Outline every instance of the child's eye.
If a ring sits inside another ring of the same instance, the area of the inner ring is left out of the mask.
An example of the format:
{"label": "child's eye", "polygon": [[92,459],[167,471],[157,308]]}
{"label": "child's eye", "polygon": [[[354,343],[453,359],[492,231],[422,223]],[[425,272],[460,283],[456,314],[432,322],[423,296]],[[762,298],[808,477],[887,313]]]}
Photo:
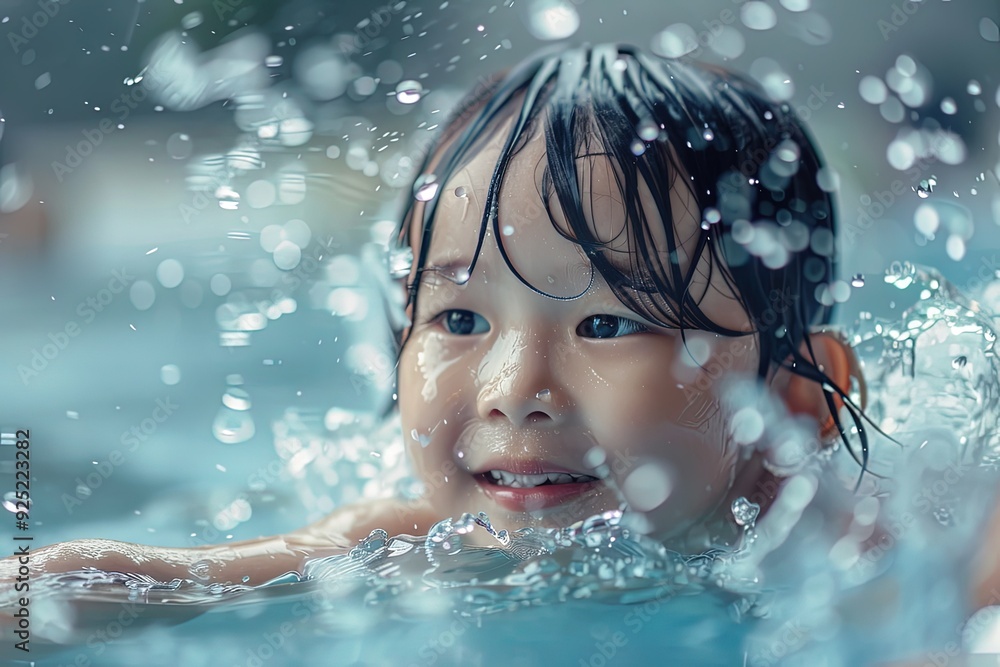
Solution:
{"label": "child's eye", "polygon": [[591,338],[610,338],[649,331],[648,327],[640,323],[630,319],[613,315],[602,314],[590,316],[578,325],[577,332],[580,336]]}
{"label": "child's eye", "polygon": [[445,328],[449,333],[457,335],[470,335],[484,333],[490,330],[489,323],[480,315],[471,311],[456,309],[445,311],[441,316]]}

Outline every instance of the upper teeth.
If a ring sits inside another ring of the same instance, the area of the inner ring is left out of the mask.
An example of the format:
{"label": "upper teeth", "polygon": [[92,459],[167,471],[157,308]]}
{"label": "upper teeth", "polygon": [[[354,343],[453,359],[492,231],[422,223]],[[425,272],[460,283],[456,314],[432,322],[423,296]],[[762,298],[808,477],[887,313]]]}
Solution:
{"label": "upper teeth", "polygon": [[533,475],[522,475],[500,470],[490,470],[489,474],[499,485],[517,488],[529,488],[539,486],[547,482],[554,484],[561,484],[596,481],[597,478],[588,475],[564,473],[548,473]]}

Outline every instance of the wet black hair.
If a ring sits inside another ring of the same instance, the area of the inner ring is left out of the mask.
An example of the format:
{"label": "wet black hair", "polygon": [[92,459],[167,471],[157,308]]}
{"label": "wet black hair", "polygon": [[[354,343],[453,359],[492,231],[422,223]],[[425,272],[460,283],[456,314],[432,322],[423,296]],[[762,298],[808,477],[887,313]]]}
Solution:
{"label": "wet black hair", "polygon": [[[434,183],[445,185],[505,119],[514,119],[494,171],[480,225],[473,266],[489,227],[499,241],[498,196],[509,162],[543,116],[546,153],[541,202],[560,235],[579,245],[625,307],[657,324],[682,330],[694,328],[730,337],[758,334],[761,354],[757,373],[763,380],[776,364],[822,385],[838,434],[865,473],[869,446],[857,404],[818,367],[807,335],[811,328],[830,323],[833,313],[831,286],[836,279],[834,202],[830,192],[821,187],[823,163],[814,141],[787,104],[770,101],[756,85],[735,74],[708,65],[656,58],[626,44],[549,48],[483,83],[460,103],[424,157],[414,189],[427,184],[431,161],[441,152],[433,173]],[[623,270],[611,260],[607,241],[596,237],[584,214],[576,158],[594,152],[606,153],[613,164],[626,211],[630,270]],[[704,255],[711,273],[719,270],[753,323],[753,332],[736,331],[716,324],[702,312],[690,283]],[[395,241],[396,249],[411,248],[414,227],[422,234],[414,280],[408,286],[408,305],[415,320],[418,290],[433,236],[438,195],[425,202],[422,221],[415,225],[415,198],[407,197]],[[669,191],[681,185],[688,187],[704,220],[687,268],[679,263]],[[639,178],[649,187],[665,229],[670,259],[665,262],[656,250],[639,197]],[[840,395],[859,433],[861,455],[851,447],[831,393]],[[510,271],[532,290],[546,293],[519,274],[498,242]],[[562,211],[566,224],[556,226],[551,209],[553,195]],[[407,343],[398,332],[398,350]],[[805,340],[808,358],[798,350]]]}

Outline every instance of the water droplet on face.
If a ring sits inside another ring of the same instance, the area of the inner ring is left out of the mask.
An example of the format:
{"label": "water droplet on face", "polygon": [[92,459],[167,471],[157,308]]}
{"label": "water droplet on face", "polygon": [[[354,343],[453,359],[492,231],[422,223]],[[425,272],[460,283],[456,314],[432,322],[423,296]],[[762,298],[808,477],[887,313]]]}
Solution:
{"label": "water droplet on face", "polygon": [[418,103],[425,91],[419,81],[412,80],[405,80],[396,85],[395,96],[397,101],[402,104],[408,105]]}
{"label": "water droplet on face", "polygon": [[513,235],[514,231],[514,227],[510,225],[506,225],[502,228],[502,232],[504,236],[509,236]]}
{"label": "water droplet on face", "polygon": [[416,181],[414,185],[414,198],[419,201],[429,201],[435,197],[439,189],[439,184],[434,174],[422,174]]}
{"label": "water droplet on face", "polygon": [[454,191],[455,197],[463,198],[467,197],[467,192],[466,188],[462,186],[458,186]]}
{"label": "water droplet on face", "polygon": [[536,393],[536,398],[541,401],[547,402],[551,402],[551,393],[549,389],[543,389]]}
{"label": "water droplet on face", "polygon": [[389,266],[390,277],[394,279],[406,278],[412,269],[414,260],[413,250],[409,247],[403,248],[396,248],[390,251],[388,260]]}

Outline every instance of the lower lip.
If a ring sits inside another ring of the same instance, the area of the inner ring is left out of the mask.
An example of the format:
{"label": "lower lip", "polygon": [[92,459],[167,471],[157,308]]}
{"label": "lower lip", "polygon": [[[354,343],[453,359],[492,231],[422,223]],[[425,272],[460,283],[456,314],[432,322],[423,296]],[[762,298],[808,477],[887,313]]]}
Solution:
{"label": "lower lip", "polygon": [[492,484],[481,476],[477,476],[476,481],[487,496],[508,510],[518,512],[526,512],[554,507],[597,488],[598,482],[555,484],[548,484],[543,486],[530,488],[514,488]]}

